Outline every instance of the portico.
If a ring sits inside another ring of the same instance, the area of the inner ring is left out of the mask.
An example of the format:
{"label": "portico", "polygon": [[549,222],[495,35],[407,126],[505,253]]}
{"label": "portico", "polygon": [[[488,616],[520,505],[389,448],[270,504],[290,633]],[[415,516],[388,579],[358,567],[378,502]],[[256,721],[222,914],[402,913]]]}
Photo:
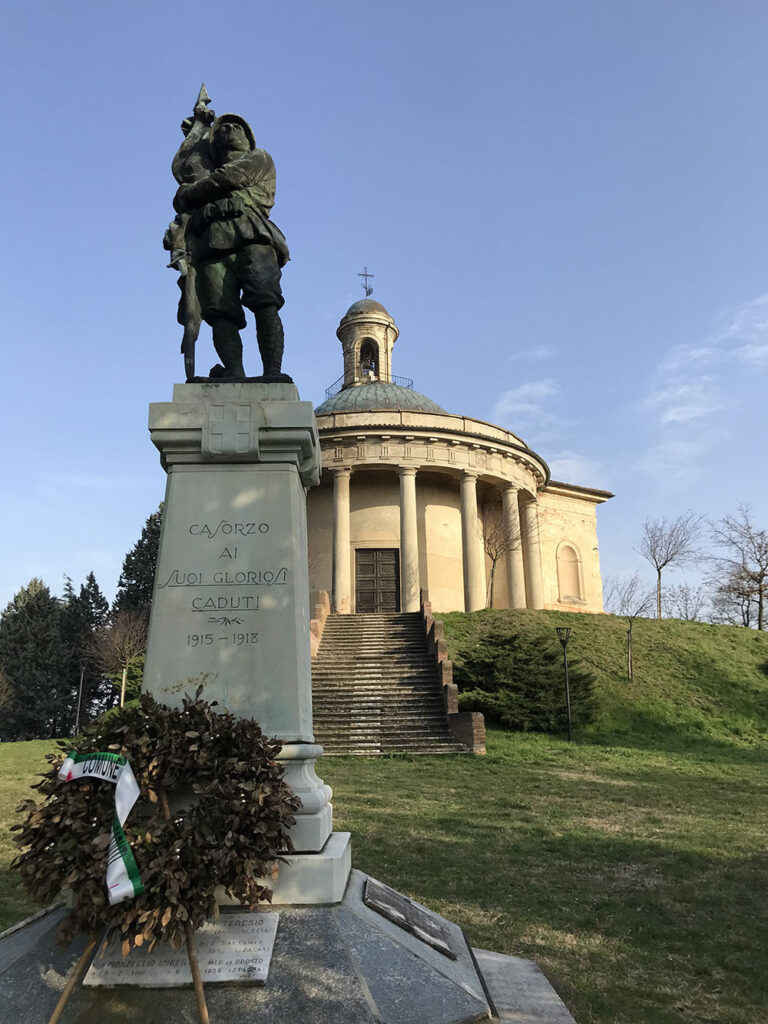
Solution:
{"label": "portico", "polygon": [[[503,586],[496,589],[495,607],[541,607],[530,602],[541,599],[541,557],[539,532],[526,524],[536,523],[536,503],[518,487],[471,470],[458,471],[453,467],[388,465],[332,468],[329,472],[332,483],[332,610],[344,614],[364,610],[384,610],[358,606],[360,563],[359,552],[394,551],[397,580],[397,608],[387,604],[388,609],[406,612],[418,611],[421,588],[436,594],[446,589],[461,591],[463,610],[479,610],[487,605],[487,559],[484,547],[483,509],[503,502],[504,525],[511,541],[505,553],[506,563],[496,574]],[[428,520],[442,516],[458,521],[452,544],[448,538],[427,537]],[[382,517],[386,529],[369,521],[372,496],[379,511],[388,510]],[[538,577],[526,585],[526,562]],[[364,562],[375,572],[373,555]]]}

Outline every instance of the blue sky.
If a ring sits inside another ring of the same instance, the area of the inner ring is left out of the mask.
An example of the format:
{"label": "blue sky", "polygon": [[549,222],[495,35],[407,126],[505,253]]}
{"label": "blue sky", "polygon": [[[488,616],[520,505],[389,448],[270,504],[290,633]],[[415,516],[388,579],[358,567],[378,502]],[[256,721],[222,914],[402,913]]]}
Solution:
{"label": "blue sky", "polygon": [[[768,7],[758,0],[544,0],[336,2],[94,2],[7,4],[0,18],[6,157],[0,166],[4,240],[0,324],[5,379],[0,607],[35,574],[60,593],[65,572],[80,582],[91,568],[111,597],[124,555],[163,496],[164,476],[146,430],[147,403],[169,400],[173,383],[183,378],[174,278],[161,245],[175,186],[169,166],[202,80],[217,110],[243,113],[278,166],[278,191],[273,217],[287,236],[293,259],[284,271],[286,369],[315,405],[342,371],[337,322],[362,291],[356,274],[367,264],[374,274],[374,297],[386,305],[401,329],[392,368],[450,411],[497,422],[517,432],[548,461],[556,478],[616,492],[598,514],[603,575],[625,574],[642,563],[633,550],[644,518],[693,510],[716,517],[747,501],[764,527],[768,492],[763,455],[768,364]],[[248,372],[258,372],[253,326],[245,333]],[[215,362],[205,327],[198,346],[201,367]]]}

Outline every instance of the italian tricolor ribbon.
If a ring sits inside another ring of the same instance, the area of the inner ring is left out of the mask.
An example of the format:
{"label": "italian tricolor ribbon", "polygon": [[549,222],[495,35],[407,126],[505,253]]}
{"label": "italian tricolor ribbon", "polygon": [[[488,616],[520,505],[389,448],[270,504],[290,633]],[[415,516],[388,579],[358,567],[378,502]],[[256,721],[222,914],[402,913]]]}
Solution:
{"label": "italian tricolor ribbon", "polygon": [[109,903],[113,905],[141,894],[144,890],[135,860],[122,827],[141,792],[126,756],[105,752],[83,754],[70,751],[57,776],[62,782],[85,778],[95,778],[115,784],[115,804],[109,848],[106,879]]}

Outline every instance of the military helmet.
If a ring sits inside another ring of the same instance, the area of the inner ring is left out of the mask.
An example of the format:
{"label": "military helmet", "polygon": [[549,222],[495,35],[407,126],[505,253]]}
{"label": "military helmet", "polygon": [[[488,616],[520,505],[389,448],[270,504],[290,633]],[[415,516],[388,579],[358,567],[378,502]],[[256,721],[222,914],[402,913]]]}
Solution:
{"label": "military helmet", "polygon": [[226,113],[215,118],[211,128],[211,138],[213,139],[220,125],[224,123],[233,123],[239,125],[244,131],[250,145],[251,150],[256,150],[256,145],[255,138],[252,129],[246,120],[239,115],[232,113]]}

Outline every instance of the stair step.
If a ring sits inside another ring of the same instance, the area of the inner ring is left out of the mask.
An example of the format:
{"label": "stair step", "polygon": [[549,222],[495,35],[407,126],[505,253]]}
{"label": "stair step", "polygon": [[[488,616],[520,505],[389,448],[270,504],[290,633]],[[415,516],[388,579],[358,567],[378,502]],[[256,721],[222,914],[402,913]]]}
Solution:
{"label": "stair step", "polygon": [[435,661],[427,652],[422,618],[419,613],[366,614],[328,616],[318,652],[312,663],[313,713],[316,739],[324,748],[325,756],[376,756],[400,752],[411,754],[453,754],[466,752],[463,746],[455,742],[449,729]]}

